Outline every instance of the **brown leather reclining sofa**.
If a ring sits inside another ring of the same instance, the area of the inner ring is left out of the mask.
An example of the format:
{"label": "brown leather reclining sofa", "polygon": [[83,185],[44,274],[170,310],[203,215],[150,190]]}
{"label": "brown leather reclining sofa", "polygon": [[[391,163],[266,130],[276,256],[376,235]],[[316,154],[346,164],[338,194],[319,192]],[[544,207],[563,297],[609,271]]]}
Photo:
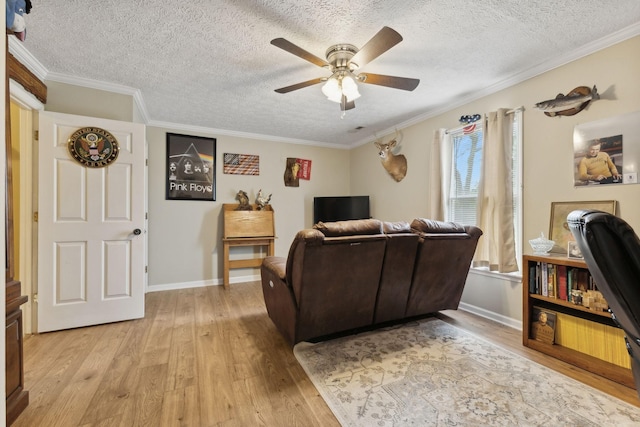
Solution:
{"label": "brown leather reclining sofa", "polygon": [[296,234],[287,257],[266,257],[261,266],[262,289],[268,314],[280,332],[290,344],[338,333],[409,318],[447,309],[457,309],[481,231],[477,227],[417,218],[410,224],[384,222],[374,219],[317,223],[313,229],[301,230]]}

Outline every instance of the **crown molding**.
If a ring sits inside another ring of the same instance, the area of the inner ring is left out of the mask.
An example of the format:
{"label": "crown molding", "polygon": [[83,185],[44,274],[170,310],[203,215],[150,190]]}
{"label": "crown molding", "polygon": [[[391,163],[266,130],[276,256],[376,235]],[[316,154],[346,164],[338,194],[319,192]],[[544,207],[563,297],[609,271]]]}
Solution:
{"label": "crown molding", "polygon": [[18,83],[13,80],[9,80],[10,90],[10,99],[14,102],[18,103],[22,108],[25,108],[40,111],[44,111],[44,104],[39,100],[30,92],[25,89],[22,85]]}
{"label": "crown molding", "polygon": [[49,72],[46,78],[47,80],[77,86],[132,96],[145,124],[150,121],[149,115],[143,98],[140,90],[132,87],[91,79],[59,73]]}
{"label": "crown molding", "polygon": [[8,42],[9,52],[28,69],[39,79],[43,81],[47,78],[48,71],[26,48],[23,42],[19,41],[14,35],[8,35]]}
{"label": "crown molding", "polygon": [[20,41],[13,35],[8,36],[9,52],[38,78],[42,81],[47,80],[100,90],[132,96],[145,124],[150,120],[147,108],[140,90],[132,87],[90,79],[59,73],[51,72],[43,65],[28,51],[23,42]]}
{"label": "crown molding", "polygon": [[150,120],[146,125],[149,126],[193,133],[221,135],[242,138],[285,143],[337,149],[348,150],[352,148],[347,145],[299,139],[252,133],[213,128],[182,124],[176,123]]}
{"label": "crown molding", "polygon": [[[444,103],[443,107],[433,109],[390,128],[376,133],[380,136],[386,136],[392,134],[398,129],[402,129],[440,115],[472,102],[515,85],[589,55],[634,37],[640,35],[640,23],[636,23],[604,37],[587,44],[577,49],[571,54],[552,58],[526,70],[473,93],[466,97],[452,99]],[[348,146],[351,148],[355,148],[370,142],[371,138],[356,141]]]}
{"label": "crown molding", "polygon": [[[323,142],[302,140],[219,129],[185,125],[175,123],[155,121],[150,119],[141,91],[131,87],[63,74],[50,72],[27,50],[23,43],[11,34],[8,38],[9,44],[9,52],[41,80],[47,80],[113,92],[132,96],[140,112],[144,123],[148,125],[186,131],[218,134],[236,137],[342,149],[352,149],[370,142],[371,137],[346,145]],[[571,62],[636,36],[640,35],[640,23],[636,23],[576,49],[572,54],[553,58],[465,97],[452,99],[442,107],[432,109],[424,113],[377,133],[377,135],[385,136],[391,134],[397,130],[411,126],[510,87]]]}

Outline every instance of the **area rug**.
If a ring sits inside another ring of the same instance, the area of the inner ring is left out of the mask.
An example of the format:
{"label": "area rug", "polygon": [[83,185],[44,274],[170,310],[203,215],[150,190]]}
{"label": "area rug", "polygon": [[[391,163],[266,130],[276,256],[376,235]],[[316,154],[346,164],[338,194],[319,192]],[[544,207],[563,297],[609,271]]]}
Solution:
{"label": "area rug", "polygon": [[341,424],[345,426],[549,426],[640,426],[640,409],[513,353],[435,318],[431,318],[398,326],[313,344],[300,342],[294,349],[295,356]]}

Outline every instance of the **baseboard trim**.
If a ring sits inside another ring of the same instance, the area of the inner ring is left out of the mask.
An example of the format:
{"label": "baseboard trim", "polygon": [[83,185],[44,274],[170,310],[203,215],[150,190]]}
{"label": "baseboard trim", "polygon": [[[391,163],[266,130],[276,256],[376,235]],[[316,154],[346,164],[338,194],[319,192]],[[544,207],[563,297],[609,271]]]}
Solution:
{"label": "baseboard trim", "polygon": [[[216,279],[201,281],[174,283],[151,285],[147,286],[146,293],[162,291],[197,288],[212,286],[219,286],[223,284],[223,280],[220,278]],[[260,280],[261,276],[259,275],[251,275],[247,276],[230,277],[230,284],[248,282]]]}
{"label": "baseboard trim", "polygon": [[[522,321],[505,316],[464,302],[460,302],[459,309],[505,325],[518,330],[522,330]],[[147,293],[154,292],[194,288],[198,288],[212,286],[218,286],[222,285],[222,279],[215,279],[211,280],[152,285],[147,287]],[[230,284],[247,282],[260,280],[261,275],[249,275],[247,276],[239,276],[230,278]]]}
{"label": "baseboard trim", "polygon": [[459,309],[463,310],[490,320],[495,321],[504,325],[522,331],[522,321],[499,314],[467,303],[461,302],[459,305]]}

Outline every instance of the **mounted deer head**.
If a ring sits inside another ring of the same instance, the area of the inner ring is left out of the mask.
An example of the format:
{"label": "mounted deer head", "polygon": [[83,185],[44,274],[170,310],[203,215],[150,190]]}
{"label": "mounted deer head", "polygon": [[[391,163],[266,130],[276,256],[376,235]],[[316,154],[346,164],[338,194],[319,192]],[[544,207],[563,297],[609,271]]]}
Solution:
{"label": "mounted deer head", "polygon": [[395,155],[392,150],[397,144],[398,138],[398,134],[396,131],[396,136],[392,140],[385,144],[378,141],[374,142],[379,151],[378,153],[381,159],[381,163],[385,169],[396,182],[400,182],[406,175],[407,169],[407,161],[405,156],[401,154]]}

